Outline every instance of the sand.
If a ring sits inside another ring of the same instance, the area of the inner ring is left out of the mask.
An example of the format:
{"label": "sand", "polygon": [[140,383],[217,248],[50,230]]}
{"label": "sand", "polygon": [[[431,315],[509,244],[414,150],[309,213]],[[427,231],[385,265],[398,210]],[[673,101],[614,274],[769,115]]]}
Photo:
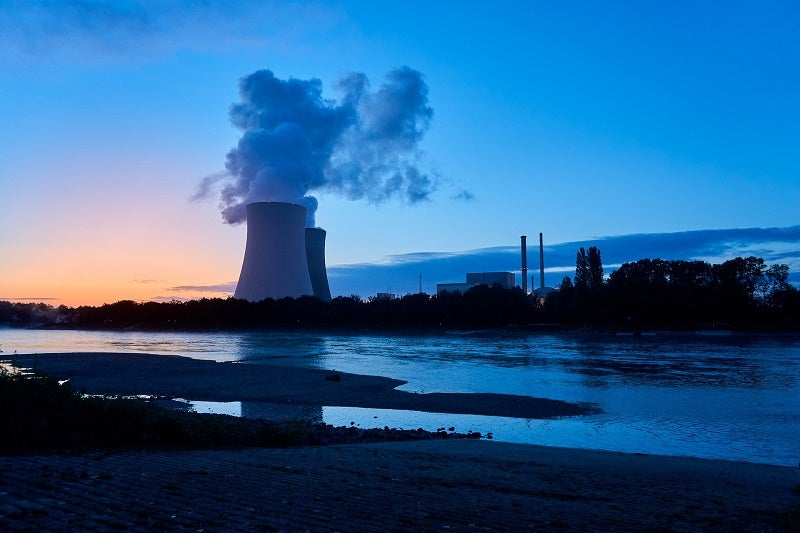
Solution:
{"label": "sand", "polygon": [[800,526],[800,469],[720,461],[635,455],[456,439],[280,449],[258,449],[4,457],[0,457],[0,530],[93,531],[470,531],[571,530],[610,531],[670,530],[683,531],[797,531]]}
{"label": "sand", "polygon": [[11,360],[15,366],[30,368],[35,367],[58,379],[69,379],[74,388],[91,394],[168,396],[197,401],[224,401],[265,402],[290,405],[360,407],[501,416],[536,419],[581,415],[596,412],[597,406],[565,402],[555,399],[499,394],[471,393],[441,393],[419,394],[400,391],[394,388],[406,382],[385,377],[351,374],[326,370],[285,366],[239,363],[221,363],[174,356],[121,353],[77,353],[59,354],[16,355]]}
{"label": "sand", "polygon": [[[533,446],[464,439],[436,440],[273,449],[98,453],[40,456],[0,456],[0,530],[97,531],[384,531],[495,531],[550,530],[630,531],[637,530],[800,531],[800,468],[722,461]],[[169,394],[197,399],[224,400],[247,398],[262,401],[300,401],[331,405],[427,406],[421,395],[391,393],[397,380],[340,373],[340,381],[329,381],[330,372],[255,365],[214,364],[161,356],[90,354],[51,355],[38,356],[38,367],[98,392]],[[534,411],[542,416],[552,415],[553,403],[499,396],[489,409],[492,414]],[[480,411],[480,395],[459,405]],[[16,363],[34,362],[27,356],[17,356]],[[445,394],[444,406],[454,398]],[[232,378],[235,388],[224,385]]]}

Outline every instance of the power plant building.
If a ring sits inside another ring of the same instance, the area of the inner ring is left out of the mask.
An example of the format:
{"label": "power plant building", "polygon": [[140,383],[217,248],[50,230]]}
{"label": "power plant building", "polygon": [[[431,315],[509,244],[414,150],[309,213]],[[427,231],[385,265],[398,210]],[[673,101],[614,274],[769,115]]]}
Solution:
{"label": "power plant building", "polygon": [[466,283],[473,285],[484,285],[491,286],[497,284],[504,288],[509,289],[515,287],[515,274],[511,272],[484,272],[480,273],[466,273]]}
{"label": "power plant building", "polygon": [[464,293],[475,285],[465,283],[461,282],[455,282],[451,283],[437,283],[437,295],[445,292],[457,293]]}
{"label": "power plant building", "polygon": [[[446,292],[456,293],[454,292],[464,293],[473,287],[480,285],[492,286],[496,284],[507,289],[515,288],[515,274],[511,272],[479,272],[466,274],[466,282],[442,283],[437,284],[437,295]],[[543,233],[539,233],[539,287],[536,287],[536,281],[535,276],[531,276],[531,291],[528,293],[527,235],[520,235],[521,282],[521,287],[524,293],[528,294],[540,299],[546,298],[554,289],[545,285],[545,271]]]}
{"label": "power plant building", "polygon": [[481,285],[494,286],[492,285],[497,284],[506,289],[510,289],[515,287],[515,274],[511,272],[483,272],[479,273],[466,273],[466,283],[441,283],[437,284],[437,294],[445,292],[458,292],[463,293],[476,286]]}
{"label": "power plant building", "polygon": [[315,296],[326,301],[331,299],[325,264],[325,231],[318,228],[305,228],[306,208],[300,205],[281,202],[255,202],[247,205],[247,236],[244,258],[234,297],[254,301],[270,298],[278,299],[286,297]]}

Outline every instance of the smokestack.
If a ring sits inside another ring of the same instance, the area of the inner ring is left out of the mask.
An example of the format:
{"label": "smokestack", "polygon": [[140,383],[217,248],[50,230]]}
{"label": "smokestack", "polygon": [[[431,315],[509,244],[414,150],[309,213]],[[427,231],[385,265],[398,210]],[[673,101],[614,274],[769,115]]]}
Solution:
{"label": "smokestack", "polygon": [[540,232],[539,236],[540,258],[540,288],[545,288],[544,259],[543,236],[544,235]]}
{"label": "smokestack", "polygon": [[527,294],[527,274],[528,270],[527,265],[527,256],[526,235],[521,235],[521,260],[522,264],[521,269],[522,289],[525,294]]}
{"label": "smokestack", "polygon": [[331,302],[331,295],[327,276],[325,258],[325,250],[326,230],[319,228],[305,228],[305,247],[309,274],[314,296],[326,302]]}
{"label": "smokestack", "polygon": [[310,277],[306,249],[305,223],[306,219],[306,208],[300,205],[281,202],[257,202],[246,205],[247,223],[247,236],[245,253],[240,277],[233,297],[254,301],[270,298],[297,297],[314,294]]}

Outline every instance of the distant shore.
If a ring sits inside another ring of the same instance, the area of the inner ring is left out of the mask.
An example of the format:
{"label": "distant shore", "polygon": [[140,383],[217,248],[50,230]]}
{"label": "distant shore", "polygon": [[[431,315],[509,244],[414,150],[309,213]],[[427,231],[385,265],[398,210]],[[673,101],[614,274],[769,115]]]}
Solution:
{"label": "distant shore", "polygon": [[19,368],[35,368],[58,380],[68,380],[75,389],[92,394],[113,395],[146,395],[181,398],[197,401],[227,401],[262,402],[291,405],[357,407],[542,419],[600,413],[597,406],[544,398],[492,393],[411,393],[395,389],[406,382],[385,377],[353,374],[321,369],[245,363],[222,363],[177,356],[129,353],[85,353],[16,354],[4,357]]}
{"label": "distant shore", "polygon": [[708,336],[715,335],[800,337],[800,329],[793,327],[749,327],[724,325],[694,326],[689,327],[663,326],[656,324],[643,325],[638,327],[626,324],[590,325],[551,323],[529,323],[478,328],[462,327],[372,326],[358,327],[354,326],[286,325],[277,325],[265,328],[241,327],[178,327],[174,325],[155,327],[151,325],[140,325],[93,327],[78,326],[63,324],[44,324],[21,327],[9,326],[13,329],[116,332],[147,332],[196,333],[223,332],[227,333],[272,332],[290,332],[338,335],[343,334],[368,334],[372,335],[391,334],[439,335],[444,334],[469,335],[496,335],[540,333],[611,336],[617,335],[670,336]]}

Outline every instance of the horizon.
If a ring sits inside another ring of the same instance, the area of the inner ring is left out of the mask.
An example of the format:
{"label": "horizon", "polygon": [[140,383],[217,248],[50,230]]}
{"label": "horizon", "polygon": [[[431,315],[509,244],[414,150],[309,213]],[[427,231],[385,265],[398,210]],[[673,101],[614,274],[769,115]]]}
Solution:
{"label": "horizon", "polygon": [[[253,153],[282,179],[281,194],[318,199],[317,224],[327,230],[327,265],[333,295],[416,292],[422,273],[425,292],[435,293],[435,283],[461,280],[468,269],[513,271],[519,285],[519,235],[544,233],[548,284],[555,287],[570,267],[566,246],[597,245],[607,268],[662,252],[664,259],[700,259],[718,262],[746,254],[789,265],[795,286],[800,280],[797,206],[800,202],[800,163],[794,154],[800,142],[800,78],[799,5],[782,1],[731,6],[677,2],[662,6],[624,2],[607,7],[584,1],[564,7],[541,2],[461,3],[458,10],[420,2],[395,6],[348,1],[283,3],[260,2],[157,5],[137,0],[122,5],[95,0],[54,4],[12,3],[0,12],[0,116],[5,124],[0,141],[0,298],[70,305],[97,305],[121,300],[150,301],[224,295],[238,277],[244,255],[245,227],[232,214],[254,192],[277,194],[249,165]],[[281,87],[303,87],[303,113],[286,116],[260,97],[281,94]],[[316,144],[309,153],[280,127],[298,123]],[[253,124],[271,131],[270,144],[247,144],[260,133]],[[265,82],[261,89],[248,92],[245,80]],[[316,166],[302,167],[308,156]]]}
{"label": "horizon", "polygon": [[[646,259],[681,260],[701,260],[715,265],[737,257],[758,256],[768,264],[786,264],[790,267],[789,282],[800,289],[800,249],[796,245],[800,240],[800,225],[786,228],[754,228],[719,230],[706,230],[661,234],[634,234],[605,237],[590,240],[545,244],[545,286],[557,287],[565,276],[574,277],[576,252],[581,247],[597,246],[601,253],[606,278],[623,263]],[[416,252],[385,257],[373,262],[327,267],[333,296],[358,296],[365,299],[380,292],[387,292],[401,296],[418,293],[418,274],[424,275],[423,293],[435,296],[437,283],[462,282],[467,272],[505,271],[514,273],[517,287],[521,285],[520,270],[520,249],[518,244],[496,246],[473,250],[450,252]],[[134,300],[140,303],[186,301],[204,298],[231,298],[237,285],[234,281],[206,286],[185,286],[171,287],[172,295]],[[78,307],[82,305],[98,306],[131,299],[125,298],[90,304],[60,302],[58,298],[15,297],[6,298],[0,296],[0,300],[18,303],[42,303],[58,306]],[[529,261],[529,290],[538,286],[539,268]],[[528,258],[539,246],[528,241]],[[182,297],[181,293],[191,293],[193,297]],[[432,275],[437,278],[431,281],[427,275]],[[516,268],[502,268],[509,264]],[[636,256],[641,250],[645,256]],[[401,290],[392,290],[393,285]]]}

